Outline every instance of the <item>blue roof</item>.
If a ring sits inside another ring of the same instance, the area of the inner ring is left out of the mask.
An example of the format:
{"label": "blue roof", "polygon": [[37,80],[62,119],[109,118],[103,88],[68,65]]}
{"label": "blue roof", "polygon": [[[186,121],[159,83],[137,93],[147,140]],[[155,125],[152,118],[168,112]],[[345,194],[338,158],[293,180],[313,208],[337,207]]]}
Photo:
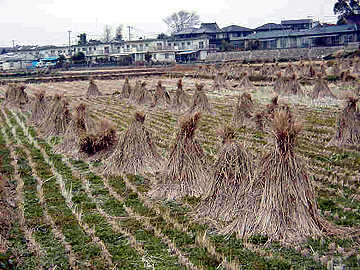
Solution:
{"label": "blue roof", "polygon": [[42,58],[41,60],[46,61],[54,61],[59,59],[59,57],[44,57],[46,58]]}

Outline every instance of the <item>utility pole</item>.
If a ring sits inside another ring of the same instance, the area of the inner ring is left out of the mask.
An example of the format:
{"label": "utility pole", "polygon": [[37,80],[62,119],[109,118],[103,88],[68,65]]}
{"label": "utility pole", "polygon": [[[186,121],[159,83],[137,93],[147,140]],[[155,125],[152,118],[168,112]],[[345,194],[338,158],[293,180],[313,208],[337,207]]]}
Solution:
{"label": "utility pole", "polygon": [[15,48],[15,40],[12,40],[13,48],[14,50]]}
{"label": "utility pole", "polygon": [[68,44],[69,48],[68,47],[69,56],[71,53],[71,36],[70,36],[72,31],[69,30],[68,32],[69,46]]}

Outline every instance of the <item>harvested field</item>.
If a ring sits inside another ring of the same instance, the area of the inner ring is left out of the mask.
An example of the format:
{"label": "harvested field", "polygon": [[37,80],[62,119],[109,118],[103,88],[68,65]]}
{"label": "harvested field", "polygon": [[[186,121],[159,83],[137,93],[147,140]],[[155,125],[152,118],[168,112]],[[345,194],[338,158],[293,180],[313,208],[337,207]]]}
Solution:
{"label": "harvested field", "polygon": [[[87,162],[55,153],[54,148],[62,139],[58,137],[42,139],[35,128],[29,125],[30,112],[8,107],[1,107],[0,118],[0,154],[2,158],[1,170],[6,180],[16,186],[17,209],[18,213],[5,245],[7,252],[19,269],[92,269],[270,269],[336,269],[360,269],[360,232],[346,237],[318,237],[290,245],[269,241],[266,235],[256,235],[244,240],[233,235],[220,235],[218,228],[207,222],[198,223],[193,214],[200,202],[200,198],[184,197],[175,201],[152,200],[148,195],[158,180],[158,174],[147,172],[141,175],[124,174],[106,176],[102,174],[103,160]],[[303,129],[298,136],[294,151],[306,164],[314,190],[320,215],[333,224],[350,228],[360,228],[360,149],[327,146],[336,132],[336,120],[345,105],[345,100],[327,98],[315,100],[306,96],[279,96],[280,102],[288,103],[296,120],[302,122]],[[232,122],[234,109],[238,96],[245,92],[250,94],[254,104],[253,114],[263,112],[275,94],[271,86],[242,89],[231,88],[232,81],[228,81],[229,89],[212,90],[213,80],[184,77],[182,81],[184,92],[192,97],[195,92],[195,83],[202,83],[213,113],[202,113],[195,135],[196,140],[201,144],[208,162],[214,165],[222,142],[216,131],[224,125]],[[31,98],[40,90],[44,90],[47,97],[62,93],[72,107],[83,102],[94,119],[107,119],[117,127],[118,132],[127,130],[139,108],[126,99],[112,94],[117,91],[121,93],[125,79],[117,80],[97,80],[96,83],[103,96],[86,97],[89,81],[81,81],[27,84],[26,92]],[[152,108],[150,103],[139,107],[146,113],[145,127],[152,136],[152,140],[162,158],[166,158],[174,142],[180,114],[162,107]],[[274,143],[272,134],[247,126],[236,129],[236,139],[253,158],[254,165],[272,148],[268,144]],[[159,79],[173,99],[176,91],[178,78],[154,76],[140,78],[147,83],[146,88],[154,93]],[[346,96],[354,88],[330,84],[331,91],[338,97]],[[312,93],[313,85],[303,85],[302,90],[307,94]],[[7,86],[0,86],[0,94],[4,95]],[[135,79],[130,79],[131,86],[135,86]]]}

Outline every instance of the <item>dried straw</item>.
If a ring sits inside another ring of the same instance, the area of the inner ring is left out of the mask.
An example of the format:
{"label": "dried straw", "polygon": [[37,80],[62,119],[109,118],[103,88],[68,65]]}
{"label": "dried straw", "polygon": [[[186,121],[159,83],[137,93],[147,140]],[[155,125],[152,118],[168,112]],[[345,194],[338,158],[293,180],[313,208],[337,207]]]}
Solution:
{"label": "dried straw", "polygon": [[345,146],[349,147],[356,146],[358,147],[360,143],[360,113],[356,105],[359,99],[360,98],[348,97],[346,103],[345,107],[338,117],[336,127],[336,134],[329,143],[328,146],[335,146],[340,147]]}
{"label": "dried straw", "polygon": [[43,122],[46,115],[46,113],[48,106],[45,97],[45,91],[42,90],[35,93],[35,98],[32,102],[30,107],[31,115],[29,120],[31,124],[35,125],[36,126]]}
{"label": "dried straw", "polygon": [[191,116],[186,116],[180,119],[180,127],[176,135],[174,143],[171,147],[171,150],[167,161],[160,176],[160,179],[158,183],[149,193],[152,198],[161,199],[175,199],[187,196],[200,196],[208,190],[208,165],[207,165],[204,152],[199,142],[195,138],[195,132],[198,126],[201,114],[197,112]]}
{"label": "dried straw", "polygon": [[238,212],[238,201],[244,197],[247,190],[253,174],[253,167],[251,163],[252,158],[247,153],[243,147],[235,138],[235,131],[233,127],[226,126],[221,130],[222,146],[220,150],[219,149],[217,160],[213,166],[214,170],[211,175],[210,181],[211,187],[204,199],[196,210],[196,218],[208,218],[212,220],[230,221],[235,217]]}
{"label": "dried straw", "polygon": [[235,107],[235,108],[232,121],[236,127],[240,128],[244,126],[250,126],[254,124],[252,117],[254,106],[251,96],[249,93],[244,93],[240,96],[238,96],[238,101]]}
{"label": "dried straw", "polygon": [[55,146],[54,150],[58,153],[67,154],[71,154],[75,156],[79,154],[80,148],[79,144],[80,142],[80,137],[89,132],[93,131],[97,127],[97,123],[95,121],[90,115],[85,104],[81,103],[75,107],[75,114],[72,118],[68,126],[64,135],[61,143]]}
{"label": "dried straw", "polygon": [[168,105],[171,103],[171,99],[169,94],[162,85],[162,83],[160,79],[157,84],[155,92],[153,96],[153,100],[151,106],[151,107]]}
{"label": "dried straw", "polygon": [[318,74],[318,78],[315,85],[313,90],[311,94],[310,95],[311,98],[315,99],[327,97],[333,98],[335,99],[336,97],[331,91],[326,81],[319,72]]}
{"label": "dried straw", "polygon": [[129,78],[127,77],[125,77],[125,81],[122,89],[122,95],[120,95],[124,98],[129,98],[131,94],[132,90],[129,80]]}
{"label": "dried straw", "polygon": [[105,162],[104,175],[119,175],[124,173],[137,174],[148,172],[155,173],[161,168],[162,163],[162,159],[155,146],[152,141],[152,136],[146,129],[144,125],[145,118],[145,114],[137,111],[134,115],[134,120],[126,131],[122,133],[121,137],[114,151],[111,155]]}
{"label": "dried straw", "polygon": [[52,136],[59,136],[64,134],[66,130],[71,119],[71,115],[68,108],[68,103],[61,95],[56,95],[53,100],[50,106],[46,116],[43,122],[39,126],[39,130],[43,137],[48,138]]}
{"label": "dried straw", "polygon": [[93,79],[91,78],[89,82],[88,91],[87,89],[86,97],[95,96],[101,96],[102,94],[99,90],[97,85],[95,83]]}
{"label": "dried straw", "polygon": [[258,166],[258,170],[249,190],[248,195],[245,199],[239,202],[242,207],[234,221],[221,232],[226,233],[231,233],[236,232],[238,236],[247,238],[254,235],[267,235],[271,241],[279,241],[290,244],[304,241],[309,237],[318,237],[326,235],[336,235],[348,232],[348,230],[332,225],[320,216],[316,203],[315,194],[307,169],[303,161],[296,155],[295,150],[296,138],[301,129],[301,125],[294,123],[290,114],[287,111],[281,110],[275,113],[273,125],[273,131],[276,143],[275,148],[263,157]]}
{"label": "dried straw", "polygon": [[26,86],[20,84],[12,83],[10,84],[9,84],[5,93],[5,98],[4,105],[12,106],[17,108],[24,109],[26,105],[29,101],[29,99],[26,92],[25,93]]}
{"label": "dried straw", "polygon": [[186,112],[189,114],[191,114],[195,112],[205,112],[212,113],[212,111],[207,97],[203,88],[204,88],[204,84],[197,84],[196,82],[196,88],[195,93],[192,99],[192,103],[188,111]]}
{"label": "dried straw", "polygon": [[183,89],[182,79],[179,79],[177,83],[177,88],[174,99],[173,100],[171,108],[173,111],[180,112],[183,110],[187,109],[189,106],[190,101],[190,97],[188,94],[187,95]]}

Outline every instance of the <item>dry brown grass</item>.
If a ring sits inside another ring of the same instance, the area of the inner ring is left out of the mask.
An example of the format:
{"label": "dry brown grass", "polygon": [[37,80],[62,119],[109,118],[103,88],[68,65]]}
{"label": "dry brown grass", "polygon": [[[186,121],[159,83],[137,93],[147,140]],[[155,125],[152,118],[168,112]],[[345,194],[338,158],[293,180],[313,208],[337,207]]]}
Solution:
{"label": "dry brown grass", "polygon": [[171,99],[169,94],[162,85],[162,84],[161,80],[159,80],[156,87],[155,92],[153,96],[153,100],[151,106],[151,107],[160,106],[166,106],[171,104]]}
{"label": "dry brown grass", "polygon": [[72,154],[75,156],[77,156],[80,150],[80,137],[81,137],[88,132],[93,132],[97,128],[97,124],[93,118],[90,115],[85,104],[81,103],[75,107],[75,113],[72,118],[67,128],[62,141],[60,144],[56,145],[54,149],[57,153]]}

